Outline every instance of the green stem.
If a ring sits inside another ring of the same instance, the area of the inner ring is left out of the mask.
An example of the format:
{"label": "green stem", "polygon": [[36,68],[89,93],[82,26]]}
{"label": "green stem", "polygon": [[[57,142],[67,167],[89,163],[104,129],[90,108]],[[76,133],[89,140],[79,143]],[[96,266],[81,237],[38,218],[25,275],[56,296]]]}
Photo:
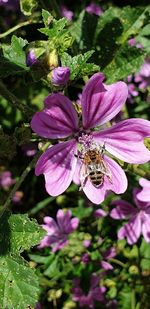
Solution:
{"label": "green stem", "polygon": [[136,298],[135,291],[136,290],[132,289],[131,298],[131,309],[135,309],[136,307]]}
{"label": "green stem", "polygon": [[124,268],[126,268],[126,264],[125,264],[119,260],[114,258],[112,258],[111,257],[110,262],[112,262]]}
{"label": "green stem", "polygon": [[30,20],[23,22],[11,28],[5,32],[0,34],[0,38],[3,38],[7,36],[13,32],[14,32],[20,28],[28,25],[34,22]]}
{"label": "green stem", "polygon": [[0,217],[2,217],[2,216],[7,209],[8,209],[13,197],[15,193],[19,188],[29,173],[32,169],[33,168],[34,168],[36,162],[39,157],[43,152],[44,151],[46,150],[49,145],[49,143],[46,143],[42,148],[36,155],[26,168],[21,175],[19,179],[15,184],[8,197],[6,201],[3,206],[3,208],[0,213]]}
{"label": "green stem", "polygon": [[5,98],[5,99],[9,101],[13,108],[16,108],[20,110],[26,117],[30,119],[32,116],[34,112],[29,106],[24,104],[18,100],[18,99],[14,94],[9,91],[3,83],[4,82],[0,81],[0,95]]}

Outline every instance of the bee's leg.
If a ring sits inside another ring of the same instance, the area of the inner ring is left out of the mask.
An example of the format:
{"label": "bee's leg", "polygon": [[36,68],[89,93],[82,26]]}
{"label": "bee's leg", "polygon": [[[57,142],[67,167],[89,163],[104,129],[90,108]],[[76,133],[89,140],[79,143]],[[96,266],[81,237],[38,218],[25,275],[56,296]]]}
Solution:
{"label": "bee's leg", "polygon": [[103,145],[101,148],[101,154],[104,154],[105,150],[106,150],[105,145],[105,141]]}

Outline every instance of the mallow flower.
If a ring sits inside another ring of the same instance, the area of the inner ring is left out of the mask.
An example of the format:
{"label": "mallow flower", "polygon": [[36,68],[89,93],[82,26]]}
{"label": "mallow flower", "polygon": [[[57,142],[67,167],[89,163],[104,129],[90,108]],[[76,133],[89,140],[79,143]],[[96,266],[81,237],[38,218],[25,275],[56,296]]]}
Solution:
{"label": "mallow flower", "polygon": [[139,200],[145,202],[149,202],[150,204],[150,180],[148,180],[144,178],[140,178],[139,180],[139,184],[144,188],[137,194],[137,196]]}
{"label": "mallow flower", "polygon": [[51,217],[48,216],[44,217],[44,223],[46,223],[42,225],[43,229],[47,231],[47,235],[43,238],[38,248],[50,247],[51,246],[52,247],[52,251],[55,252],[58,250],[62,249],[68,242],[68,235],[74,231],[78,226],[79,222],[78,218],[74,217],[75,218],[71,218],[72,214],[70,210],[69,210],[65,212],[62,210],[58,210],[56,217],[57,218],[57,222]]}
{"label": "mallow flower", "polygon": [[122,239],[126,238],[129,245],[130,244],[131,245],[137,242],[137,241],[142,233],[146,242],[150,243],[150,201],[148,202],[143,202],[138,199],[138,195],[140,191],[140,189],[134,189],[133,192],[133,196],[135,207],[131,204],[126,201],[122,200],[118,200],[113,202],[113,204],[117,206],[110,212],[110,216],[115,219],[127,219],[130,221],[118,230],[118,239]]}
{"label": "mallow flower", "polygon": [[73,299],[75,302],[79,302],[80,307],[84,307],[85,306],[88,308],[95,308],[95,301],[99,302],[103,302],[104,300],[104,294],[106,290],[107,289],[103,286],[99,286],[100,279],[101,278],[94,273],[91,276],[90,281],[90,285],[88,293],[85,294],[80,285],[80,279],[76,278],[73,282],[73,290],[72,288]]}
{"label": "mallow flower", "polygon": [[[78,184],[81,182],[81,186],[84,192],[91,201],[96,204],[100,203],[105,199],[106,191],[110,190],[118,194],[125,192],[127,188],[127,179],[123,170],[106,152],[127,163],[140,164],[147,162],[150,158],[150,153],[143,143],[145,137],[150,136],[150,121],[138,118],[123,120],[108,128],[104,125],[116,116],[122,108],[128,96],[128,87],[124,82],[120,81],[110,85],[103,84],[104,75],[101,73],[95,73],[89,80],[83,89],[81,102],[82,114],[82,122],[79,117],[71,101],[65,96],[59,93],[54,93],[45,98],[45,106],[43,110],[35,114],[32,119],[31,124],[32,130],[42,137],[52,139],[60,139],[59,143],[52,146],[45,151],[36,163],[35,172],[36,175],[44,174],[46,187],[47,192],[52,196],[56,196],[64,192],[73,181]],[[88,164],[84,160],[86,154],[89,150],[99,154],[102,159],[97,168],[101,171],[99,176],[103,175],[100,186],[94,185],[89,176],[89,169],[96,169],[94,164],[88,168]],[[98,126],[97,131],[93,129]]]}

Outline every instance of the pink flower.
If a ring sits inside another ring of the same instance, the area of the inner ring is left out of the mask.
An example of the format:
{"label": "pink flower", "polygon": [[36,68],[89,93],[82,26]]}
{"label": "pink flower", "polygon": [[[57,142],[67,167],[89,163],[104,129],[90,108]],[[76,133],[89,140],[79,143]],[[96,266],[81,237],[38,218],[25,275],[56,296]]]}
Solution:
{"label": "pink flower", "polygon": [[74,231],[78,226],[79,222],[78,218],[74,217],[76,218],[71,219],[72,212],[69,209],[66,213],[61,210],[58,210],[57,215],[57,222],[51,217],[46,217],[44,218],[44,222],[45,224],[41,226],[47,231],[47,236],[45,236],[38,247],[41,248],[52,246],[52,251],[55,252],[58,250],[62,249],[68,242],[68,235]]}
{"label": "pink flower", "polygon": [[115,208],[111,211],[110,216],[115,219],[129,219],[129,222],[124,225],[118,232],[118,238],[121,239],[127,238],[127,242],[131,245],[137,242],[137,241],[142,233],[146,242],[150,243],[150,202],[142,202],[138,200],[138,194],[140,190],[136,188],[133,192],[133,196],[136,207],[133,206],[129,203],[123,200],[118,200],[112,203],[116,205],[116,208]]}
{"label": "pink flower", "polygon": [[94,14],[98,16],[102,15],[103,13],[103,11],[100,6],[93,2],[92,2],[87,6],[86,7],[86,11],[90,14]]}
{"label": "pink flower", "polygon": [[109,263],[109,259],[110,259],[116,256],[116,249],[114,247],[110,247],[110,248],[106,250],[106,251],[102,253],[102,256],[104,260],[101,261],[101,267],[107,271],[108,270],[112,270],[113,268],[113,266]]}
{"label": "pink flower", "polygon": [[106,290],[106,288],[102,286],[100,287],[99,285],[100,277],[93,273],[91,277],[90,284],[90,286],[88,294],[85,294],[81,287],[80,286],[80,279],[75,279],[73,283],[73,285],[74,285],[72,290],[73,296],[73,300],[80,303],[78,304],[82,307],[86,306],[89,308],[95,308],[94,303],[96,302],[94,301],[103,302],[104,300],[104,294]]}
{"label": "pink flower", "polygon": [[131,47],[136,46],[138,48],[142,48],[142,45],[139,43],[137,43],[135,38],[132,38],[128,40],[128,42]]}
{"label": "pink flower", "polygon": [[150,58],[146,59],[139,72],[140,73],[135,74],[135,82],[139,83],[138,87],[141,89],[145,89],[150,86]]}
{"label": "pink flower", "polygon": [[66,17],[67,20],[68,18],[68,21],[72,21],[74,13],[70,10],[64,5],[61,5],[61,16]]}
{"label": "pink flower", "polygon": [[10,186],[15,183],[15,179],[12,178],[12,173],[9,171],[2,171],[4,172],[0,172],[0,187],[2,187],[4,189],[9,189]]}
{"label": "pink flower", "polygon": [[150,203],[150,180],[144,179],[145,178],[140,178],[139,181],[140,185],[144,188],[137,194],[137,198],[141,201]]}
{"label": "pink flower", "polygon": [[[82,124],[80,124],[77,113],[73,106],[72,102],[65,96],[59,93],[50,95],[45,99],[45,106],[43,110],[35,114],[32,119],[31,124],[33,131],[44,138],[57,139],[70,138],[66,141],[62,141],[46,150],[39,159],[36,165],[35,172],[36,175],[44,174],[47,192],[53,196],[57,196],[66,190],[72,181],[80,183],[84,192],[91,201],[96,204],[100,203],[105,199],[106,191],[110,190],[118,194],[125,192],[127,188],[127,179],[125,174],[121,167],[111,158],[107,155],[102,153],[103,146],[105,145],[105,150],[125,162],[138,164],[147,162],[150,158],[150,153],[143,143],[145,137],[150,136],[150,122],[143,119],[131,119],[121,121],[109,128],[103,128],[106,122],[110,121],[119,113],[127,98],[128,94],[128,89],[126,84],[121,81],[111,85],[102,84],[104,77],[102,73],[95,73],[89,80],[83,89],[81,105],[82,109]],[[100,152],[102,157],[103,163],[102,167],[104,175],[102,183],[97,186],[93,185],[87,173],[87,166],[82,158],[88,150],[93,150],[96,152]],[[92,129],[97,126],[101,126],[96,132]],[[84,150],[79,152],[78,146]]]}

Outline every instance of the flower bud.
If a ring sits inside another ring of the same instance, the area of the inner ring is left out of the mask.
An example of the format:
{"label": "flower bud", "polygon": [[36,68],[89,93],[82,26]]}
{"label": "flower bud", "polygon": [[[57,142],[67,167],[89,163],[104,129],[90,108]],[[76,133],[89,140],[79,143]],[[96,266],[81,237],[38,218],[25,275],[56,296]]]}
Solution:
{"label": "flower bud", "polygon": [[26,62],[27,66],[29,66],[29,67],[36,63],[37,61],[37,60],[34,50],[30,50],[27,55]]}
{"label": "flower bud", "polygon": [[47,58],[47,63],[49,68],[52,69],[56,68],[58,65],[58,58],[57,51],[54,49],[55,50],[51,51]]}
{"label": "flower bud", "polygon": [[52,83],[57,86],[66,85],[69,79],[70,75],[70,69],[67,67],[58,67],[52,71],[51,78]]}

